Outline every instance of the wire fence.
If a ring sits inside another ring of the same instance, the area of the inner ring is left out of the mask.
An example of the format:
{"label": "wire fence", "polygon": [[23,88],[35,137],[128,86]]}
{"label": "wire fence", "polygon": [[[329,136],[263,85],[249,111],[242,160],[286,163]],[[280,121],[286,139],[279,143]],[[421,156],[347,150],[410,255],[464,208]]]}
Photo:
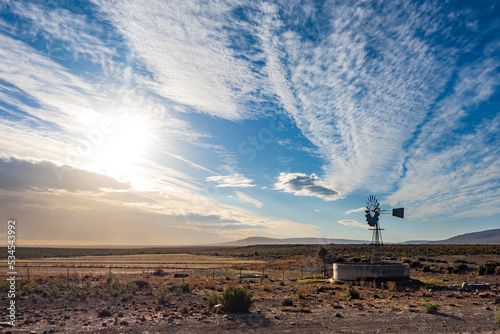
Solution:
{"label": "wire fence", "polygon": [[[68,280],[78,279],[92,276],[93,277],[112,275],[135,276],[147,279],[155,276],[159,276],[169,279],[182,281],[189,277],[233,280],[267,278],[273,280],[297,280],[309,278],[323,278],[332,277],[333,273],[333,269],[309,266],[284,268],[264,267],[254,270],[250,269],[229,267],[206,267],[202,268],[196,267],[172,268],[168,268],[157,266],[85,266],[43,265],[25,265],[16,267],[16,280],[27,280],[41,278],[65,278]],[[3,273],[9,272],[7,266],[3,266]]]}

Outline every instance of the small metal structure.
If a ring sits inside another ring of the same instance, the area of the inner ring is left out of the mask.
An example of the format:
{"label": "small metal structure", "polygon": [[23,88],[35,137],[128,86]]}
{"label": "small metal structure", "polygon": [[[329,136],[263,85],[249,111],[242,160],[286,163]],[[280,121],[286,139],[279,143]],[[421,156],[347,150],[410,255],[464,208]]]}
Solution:
{"label": "small metal structure", "polygon": [[368,224],[373,232],[372,239],[373,250],[372,255],[372,262],[381,262],[383,241],[381,231],[384,230],[380,228],[379,219],[380,214],[391,214],[396,217],[404,218],[404,208],[398,208],[390,210],[381,210],[380,205],[377,199],[374,195],[370,195],[367,201],[365,211],[365,217]]}

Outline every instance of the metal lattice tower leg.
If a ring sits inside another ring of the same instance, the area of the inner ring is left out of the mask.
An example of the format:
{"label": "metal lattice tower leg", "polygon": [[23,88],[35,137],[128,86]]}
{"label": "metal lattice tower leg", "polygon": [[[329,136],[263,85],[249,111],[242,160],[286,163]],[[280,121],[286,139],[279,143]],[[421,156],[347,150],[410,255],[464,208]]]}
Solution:
{"label": "metal lattice tower leg", "polygon": [[383,242],[381,232],[381,230],[379,225],[378,222],[373,230],[372,241],[373,248],[372,255],[372,262],[380,262],[382,258],[382,254]]}

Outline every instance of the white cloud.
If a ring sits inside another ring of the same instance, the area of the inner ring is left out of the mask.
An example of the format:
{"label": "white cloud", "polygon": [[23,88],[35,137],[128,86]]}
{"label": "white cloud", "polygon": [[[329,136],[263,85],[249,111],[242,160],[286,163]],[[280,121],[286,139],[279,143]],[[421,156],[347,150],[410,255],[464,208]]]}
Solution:
{"label": "white cloud", "polygon": [[[296,8],[288,11],[273,5],[263,4],[259,16],[260,28],[257,32],[261,39],[269,81],[285,109],[305,136],[314,144],[327,162],[323,178],[328,184],[335,185],[335,190],[345,195],[355,190],[366,189],[372,192],[392,192],[401,185],[403,189],[393,199],[402,199],[403,193],[411,194],[410,188],[423,198],[426,194],[443,198],[453,198],[458,189],[438,180],[449,180],[445,173],[453,172],[453,183],[470,184],[473,173],[458,173],[448,169],[438,173],[439,177],[429,177],[436,169],[426,165],[438,144],[442,154],[438,159],[447,159],[449,154],[457,157],[453,159],[457,167],[479,172],[490,181],[490,187],[481,182],[475,183],[477,190],[488,188],[487,192],[461,190],[461,198],[471,205],[463,214],[496,212],[494,197],[498,190],[496,167],[490,162],[483,164],[472,151],[447,146],[451,139],[466,128],[461,120],[474,113],[481,102],[487,100],[499,85],[498,73],[499,59],[491,56],[496,44],[487,47],[488,53],[477,55],[477,61],[469,66],[457,66],[457,54],[470,50],[482,37],[476,33],[451,42],[456,46],[450,49],[425,34],[442,34],[445,39],[455,38],[443,29],[449,23],[439,7],[431,3],[424,6],[386,2],[382,11],[369,6],[361,7],[354,3],[332,4],[328,12],[308,12],[312,21],[328,22],[330,30],[323,27],[304,27],[297,18]],[[447,212],[451,206],[459,213],[458,206],[439,205],[439,200],[425,208],[417,207],[420,216],[431,216]],[[487,160],[499,144],[483,142],[478,147],[488,147],[490,152],[481,157]],[[304,29],[308,29],[316,38],[303,38]],[[471,13],[469,18],[462,16],[456,20],[471,20],[478,12]],[[450,93],[449,84],[457,82]],[[458,152],[464,155],[462,160],[458,159]],[[413,170],[415,166],[427,172]],[[428,183],[430,187],[418,187]],[[495,137],[490,133],[488,139]]]}
{"label": "white cloud", "polygon": [[88,22],[90,18],[82,14],[74,14],[68,10],[56,7],[49,9],[32,3],[26,4],[19,2],[11,2],[11,8],[13,13],[29,20],[29,24],[24,25],[19,29],[18,34],[25,34],[32,38],[36,36],[42,36],[48,40],[51,44],[56,40],[60,42],[59,47],[65,49],[76,61],[83,57],[88,58],[91,62],[101,64],[103,69],[107,70],[112,64],[111,58],[117,55],[115,50],[105,43],[100,37],[103,37],[102,27],[96,22]]}
{"label": "white cloud", "polygon": [[498,133],[500,126],[500,115],[491,121],[489,120],[478,126],[473,133],[460,135],[455,144],[442,151],[433,152],[423,151],[419,154],[415,154],[408,162],[408,170],[397,191],[388,197],[388,202],[392,205],[403,205],[407,208],[408,216],[415,218],[426,218],[436,216],[457,218],[486,216],[500,213],[500,162],[496,157],[500,156],[500,147],[490,147],[487,142]]}
{"label": "white cloud", "polygon": [[349,214],[353,213],[364,212],[366,208],[364,207],[362,207],[360,208],[346,211],[345,214]]}
{"label": "white cloud", "polygon": [[[19,41],[0,34],[0,42],[3,46],[0,50],[0,61],[3,65],[0,69],[0,79],[18,88],[30,98],[43,105],[37,108],[26,106],[26,110],[36,119],[57,124],[65,129],[73,132],[78,130],[82,117],[90,117],[96,113],[93,109],[101,97],[93,85],[77,76],[71,74],[62,66],[45,57],[29,46]],[[25,109],[25,103],[16,102],[17,105]]]}
{"label": "white cloud", "polygon": [[[255,81],[257,75],[250,70],[249,63],[236,55],[228,46],[231,42],[230,38],[225,34],[224,25],[232,25],[227,20],[231,18],[230,11],[239,4],[235,2],[228,3],[224,2],[196,3],[188,1],[148,1],[140,4],[134,1],[113,2],[98,0],[93,0],[99,9],[131,44],[137,56],[154,75],[156,84],[151,84],[151,88],[164,97],[206,113],[219,117],[236,120],[252,116],[247,110],[238,104],[252,99],[252,95],[261,88]],[[244,23],[234,23],[240,25]]]}
{"label": "white cloud", "polygon": [[263,203],[252,197],[242,192],[236,191],[235,193],[239,199],[243,201],[251,204],[258,208],[262,208],[263,207]]}
{"label": "white cloud", "polygon": [[332,201],[341,198],[341,195],[335,190],[327,185],[317,176],[314,173],[309,176],[303,173],[286,173],[282,172],[278,178],[278,181],[273,188],[289,193],[300,196],[313,196],[318,197],[326,201]]}
{"label": "white cloud", "polygon": [[366,224],[363,224],[357,221],[353,220],[339,220],[338,223],[348,227],[355,227],[360,228],[367,229],[371,228]]}
{"label": "white cloud", "polygon": [[210,182],[214,182],[218,183],[217,187],[236,187],[243,188],[254,187],[253,180],[247,178],[242,174],[231,174],[233,175],[216,176],[206,177],[206,181]]}

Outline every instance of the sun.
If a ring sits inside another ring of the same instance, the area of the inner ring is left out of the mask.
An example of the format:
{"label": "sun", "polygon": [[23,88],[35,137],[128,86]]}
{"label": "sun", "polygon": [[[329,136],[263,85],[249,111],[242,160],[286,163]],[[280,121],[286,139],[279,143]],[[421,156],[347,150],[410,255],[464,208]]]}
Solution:
{"label": "sun", "polygon": [[92,160],[102,169],[108,173],[116,175],[124,175],[130,173],[135,165],[143,159],[151,143],[152,133],[151,128],[145,118],[138,116],[131,116],[124,120],[114,123],[109,132],[104,135],[101,143],[97,148]]}

